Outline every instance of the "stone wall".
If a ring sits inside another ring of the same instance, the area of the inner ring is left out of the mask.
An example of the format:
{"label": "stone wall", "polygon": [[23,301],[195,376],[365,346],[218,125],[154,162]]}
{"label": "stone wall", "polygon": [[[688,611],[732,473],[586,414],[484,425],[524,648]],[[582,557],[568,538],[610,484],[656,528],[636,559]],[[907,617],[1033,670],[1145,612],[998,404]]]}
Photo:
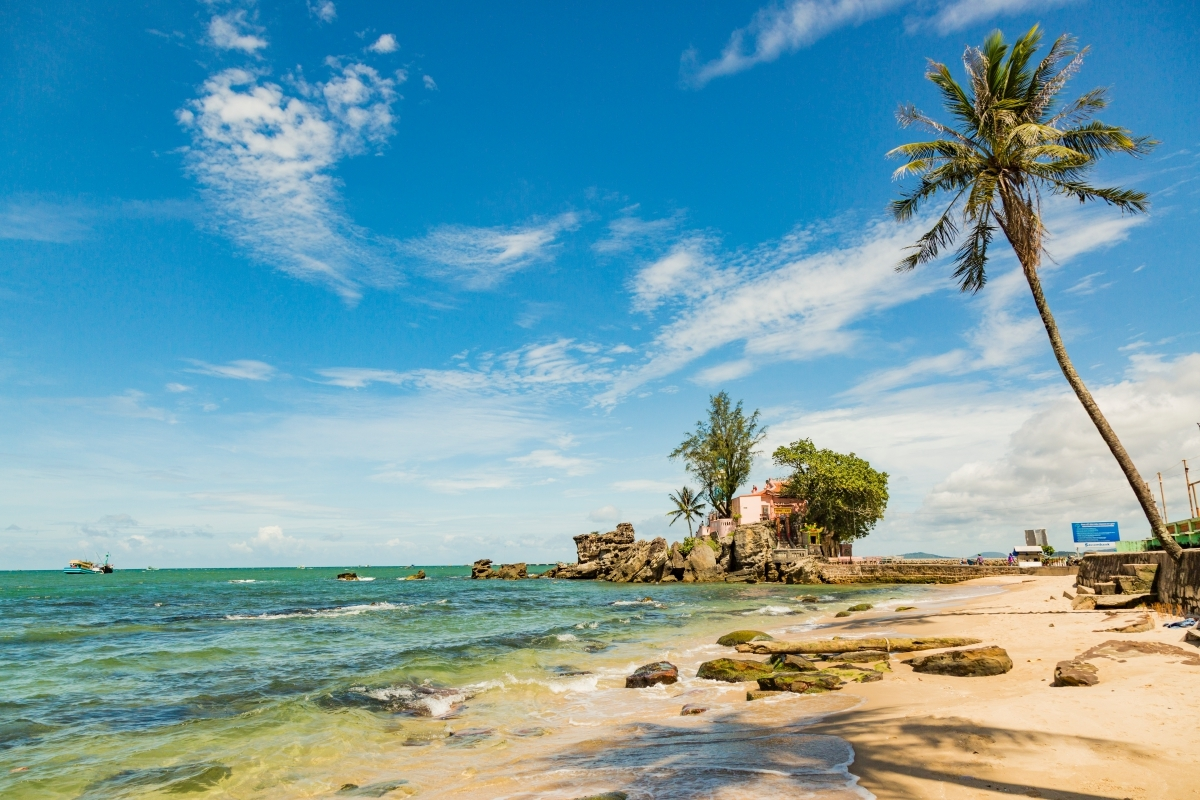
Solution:
{"label": "stone wall", "polygon": [[1055,567],[1041,567],[1025,568],[1003,565],[985,566],[893,563],[889,564],[823,564],[818,568],[822,582],[837,584],[864,583],[957,583],[976,578],[1003,575],[1066,575],[1075,574],[1075,568]]}
{"label": "stone wall", "polygon": [[1092,587],[1099,582],[1111,582],[1123,564],[1154,563],[1159,565],[1153,588],[1160,602],[1182,606],[1189,611],[1200,611],[1200,550],[1184,550],[1182,562],[1177,563],[1164,552],[1113,553],[1088,555],[1084,557],[1077,581],[1080,585]]}

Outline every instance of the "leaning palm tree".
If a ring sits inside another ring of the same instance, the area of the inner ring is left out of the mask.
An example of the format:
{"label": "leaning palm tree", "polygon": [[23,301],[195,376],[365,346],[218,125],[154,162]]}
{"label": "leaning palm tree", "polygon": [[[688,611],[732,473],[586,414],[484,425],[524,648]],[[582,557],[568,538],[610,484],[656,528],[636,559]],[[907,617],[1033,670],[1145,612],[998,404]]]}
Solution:
{"label": "leaning palm tree", "polygon": [[938,135],[937,139],[895,147],[888,155],[906,159],[894,177],[917,176],[919,184],[890,205],[897,221],[909,221],[926,201],[944,192],[952,198],[930,230],[919,239],[896,269],[905,272],[934,259],[958,240],[960,219],[967,231],[954,256],[955,276],[962,291],[976,293],[985,286],[989,246],[997,229],[1003,233],[1020,263],[1061,370],[1125,474],[1154,532],[1173,559],[1179,560],[1183,550],[1167,532],[1149,488],[1070,361],[1038,276],[1046,232],[1041,215],[1042,193],[1105,203],[1132,214],[1148,210],[1147,195],[1129,189],[1096,187],[1087,182],[1088,173],[1102,156],[1122,153],[1137,156],[1148,152],[1157,143],[1091,117],[1107,105],[1106,91],[1101,87],[1063,104],[1059,97],[1070,77],[1077,72],[1088,49],[1077,50],[1073,38],[1061,35],[1035,67],[1032,62],[1042,35],[1036,25],[1009,47],[998,30],[986,38],[981,48],[968,48],[963,56],[970,89],[961,87],[944,64],[931,62],[926,77],[938,87],[945,110],[954,121],[952,125],[941,124],[910,105],[901,107],[897,117],[902,126],[918,125]]}
{"label": "leaning palm tree", "polygon": [[692,523],[693,519],[701,519],[705,505],[701,494],[695,493],[689,486],[684,486],[677,493],[673,493],[668,496],[675,507],[667,516],[671,518],[671,526],[681,517],[685,519],[689,528],[689,538],[693,532]]}

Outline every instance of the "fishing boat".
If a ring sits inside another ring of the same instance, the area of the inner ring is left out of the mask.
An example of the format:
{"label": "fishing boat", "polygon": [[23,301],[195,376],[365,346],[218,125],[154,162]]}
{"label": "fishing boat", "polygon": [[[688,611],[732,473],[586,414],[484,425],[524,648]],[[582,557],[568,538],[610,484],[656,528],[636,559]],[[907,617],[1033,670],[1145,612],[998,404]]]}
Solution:
{"label": "fishing boat", "polygon": [[64,574],[108,574],[113,572],[114,568],[109,562],[109,554],[106,552],[104,562],[99,564],[90,561],[82,560],[72,560],[63,571]]}

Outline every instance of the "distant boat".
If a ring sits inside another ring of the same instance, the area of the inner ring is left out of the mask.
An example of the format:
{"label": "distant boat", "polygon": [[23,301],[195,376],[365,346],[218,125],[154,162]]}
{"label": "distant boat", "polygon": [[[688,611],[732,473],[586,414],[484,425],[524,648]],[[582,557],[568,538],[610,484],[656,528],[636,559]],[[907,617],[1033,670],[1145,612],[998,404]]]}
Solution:
{"label": "distant boat", "polygon": [[106,552],[104,562],[98,565],[94,562],[83,560],[72,560],[63,571],[64,574],[110,574],[114,571],[114,567],[109,563],[109,554]]}
{"label": "distant boat", "polygon": [[157,568],[152,566],[148,566],[144,569],[146,569],[146,571],[156,571],[159,569]]}

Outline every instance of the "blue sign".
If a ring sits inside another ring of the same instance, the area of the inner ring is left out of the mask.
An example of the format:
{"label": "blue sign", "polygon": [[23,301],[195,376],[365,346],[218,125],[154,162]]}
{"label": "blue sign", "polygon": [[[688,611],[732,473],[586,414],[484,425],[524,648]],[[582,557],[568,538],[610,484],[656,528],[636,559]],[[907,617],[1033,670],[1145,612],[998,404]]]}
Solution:
{"label": "blue sign", "polygon": [[1072,523],[1073,542],[1085,544],[1119,542],[1120,536],[1117,522],[1092,522]]}

